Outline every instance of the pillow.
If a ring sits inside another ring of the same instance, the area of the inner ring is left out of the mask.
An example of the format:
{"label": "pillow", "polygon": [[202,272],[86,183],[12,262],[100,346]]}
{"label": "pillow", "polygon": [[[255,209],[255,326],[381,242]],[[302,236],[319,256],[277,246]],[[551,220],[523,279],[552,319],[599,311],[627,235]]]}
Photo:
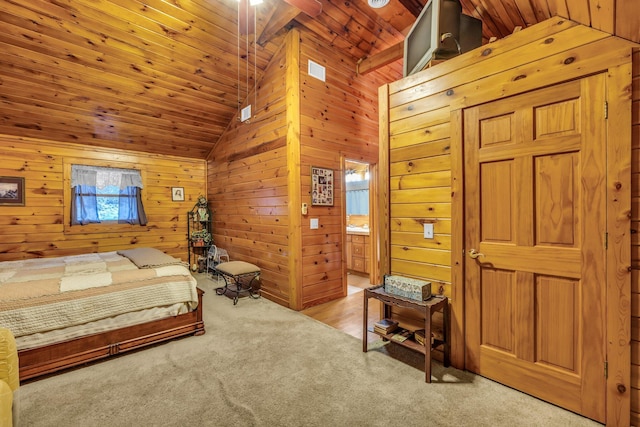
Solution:
{"label": "pillow", "polygon": [[157,249],[153,248],[141,247],[143,248],[137,248],[126,250],[117,251],[117,253],[129,259],[139,268],[152,268],[170,265],[182,264],[182,261],[169,255],[168,255]]}

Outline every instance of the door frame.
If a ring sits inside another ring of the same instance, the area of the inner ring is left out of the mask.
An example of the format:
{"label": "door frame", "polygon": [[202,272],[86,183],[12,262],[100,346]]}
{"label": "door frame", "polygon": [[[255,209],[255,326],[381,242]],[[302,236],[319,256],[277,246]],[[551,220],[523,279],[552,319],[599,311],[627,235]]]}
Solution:
{"label": "door frame", "polygon": [[369,168],[369,242],[369,258],[370,266],[368,276],[371,284],[380,283],[380,252],[378,221],[379,216],[378,195],[379,190],[378,163],[378,159],[371,159],[363,156],[349,155],[352,153],[341,152],[341,157],[340,161],[343,181],[341,198],[343,208],[341,214],[343,247],[342,248],[343,257],[342,264],[343,288],[345,297],[347,294],[347,285],[348,277],[347,273],[346,246],[347,239],[346,202],[346,187],[344,183],[344,174],[346,170],[346,162],[351,161],[356,162],[367,163]]}
{"label": "door frame", "polygon": [[[623,425],[629,418],[630,406],[631,356],[630,350],[631,332],[630,294],[631,290],[631,241],[630,237],[632,120],[631,113],[631,62],[606,69],[606,93],[608,117],[605,123],[607,143],[606,176],[606,226],[607,230],[606,267],[606,347],[605,352],[607,361],[606,400],[606,425]],[[508,97],[504,96],[496,98],[478,100],[472,104],[458,105],[451,110],[452,224],[451,262],[452,272],[451,306],[452,365],[464,369],[466,340],[465,321],[465,268],[464,189],[464,158],[463,109]],[[540,87],[566,82],[558,77],[558,81],[546,81]]]}

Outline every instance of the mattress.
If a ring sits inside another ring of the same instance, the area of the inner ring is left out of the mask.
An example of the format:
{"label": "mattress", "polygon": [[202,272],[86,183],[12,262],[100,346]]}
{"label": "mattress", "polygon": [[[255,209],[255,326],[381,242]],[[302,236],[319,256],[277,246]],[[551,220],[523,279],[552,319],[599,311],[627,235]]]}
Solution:
{"label": "mattress", "polygon": [[108,252],[52,258],[44,258],[4,262],[0,263],[0,324],[12,330],[20,349],[47,344],[90,333],[113,329],[176,315],[193,310],[197,307],[198,299],[195,280],[184,263],[153,248],[140,248],[140,251]]}
{"label": "mattress", "polygon": [[109,331],[163,319],[169,317],[180,315],[191,311],[189,304],[182,303],[178,303],[171,306],[165,307],[156,307],[139,311],[126,313],[116,316],[79,325],[43,332],[26,335],[16,338],[17,347],[19,351],[30,349],[52,344],[70,340],[76,338]]}

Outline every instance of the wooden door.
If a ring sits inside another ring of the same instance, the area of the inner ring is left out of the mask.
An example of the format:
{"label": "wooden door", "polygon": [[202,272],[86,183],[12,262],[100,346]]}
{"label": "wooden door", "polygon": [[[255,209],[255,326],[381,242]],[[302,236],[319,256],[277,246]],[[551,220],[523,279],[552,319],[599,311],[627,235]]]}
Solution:
{"label": "wooden door", "polygon": [[471,371],[601,422],[605,420],[605,304],[606,299],[605,252],[606,191],[605,80],[602,74],[466,109],[464,113],[465,174],[465,253],[466,368]]}

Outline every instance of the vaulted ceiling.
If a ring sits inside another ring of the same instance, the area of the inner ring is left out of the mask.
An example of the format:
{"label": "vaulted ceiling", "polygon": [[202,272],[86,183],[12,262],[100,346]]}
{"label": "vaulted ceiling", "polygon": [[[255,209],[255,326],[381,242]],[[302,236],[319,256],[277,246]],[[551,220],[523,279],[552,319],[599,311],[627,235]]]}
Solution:
{"label": "vaulted ceiling", "polygon": [[[20,136],[199,158],[205,158],[238,110],[238,102],[260,76],[291,26],[305,27],[329,44],[352,57],[354,62],[367,63],[367,70],[386,65],[390,78],[400,78],[398,47],[426,0],[391,0],[388,5],[378,9],[371,8],[365,0],[267,0],[255,8],[255,21],[246,13],[239,14],[242,25],[247,20],[248,35],[238,36],[238,2],[232,0],[2,0],[0,9],[0,133]],[[555,15],[560,15],[640,43],[640,20],[630,0],[462,0],[463,13],[482,19],[484,41],[502,37]]]}

